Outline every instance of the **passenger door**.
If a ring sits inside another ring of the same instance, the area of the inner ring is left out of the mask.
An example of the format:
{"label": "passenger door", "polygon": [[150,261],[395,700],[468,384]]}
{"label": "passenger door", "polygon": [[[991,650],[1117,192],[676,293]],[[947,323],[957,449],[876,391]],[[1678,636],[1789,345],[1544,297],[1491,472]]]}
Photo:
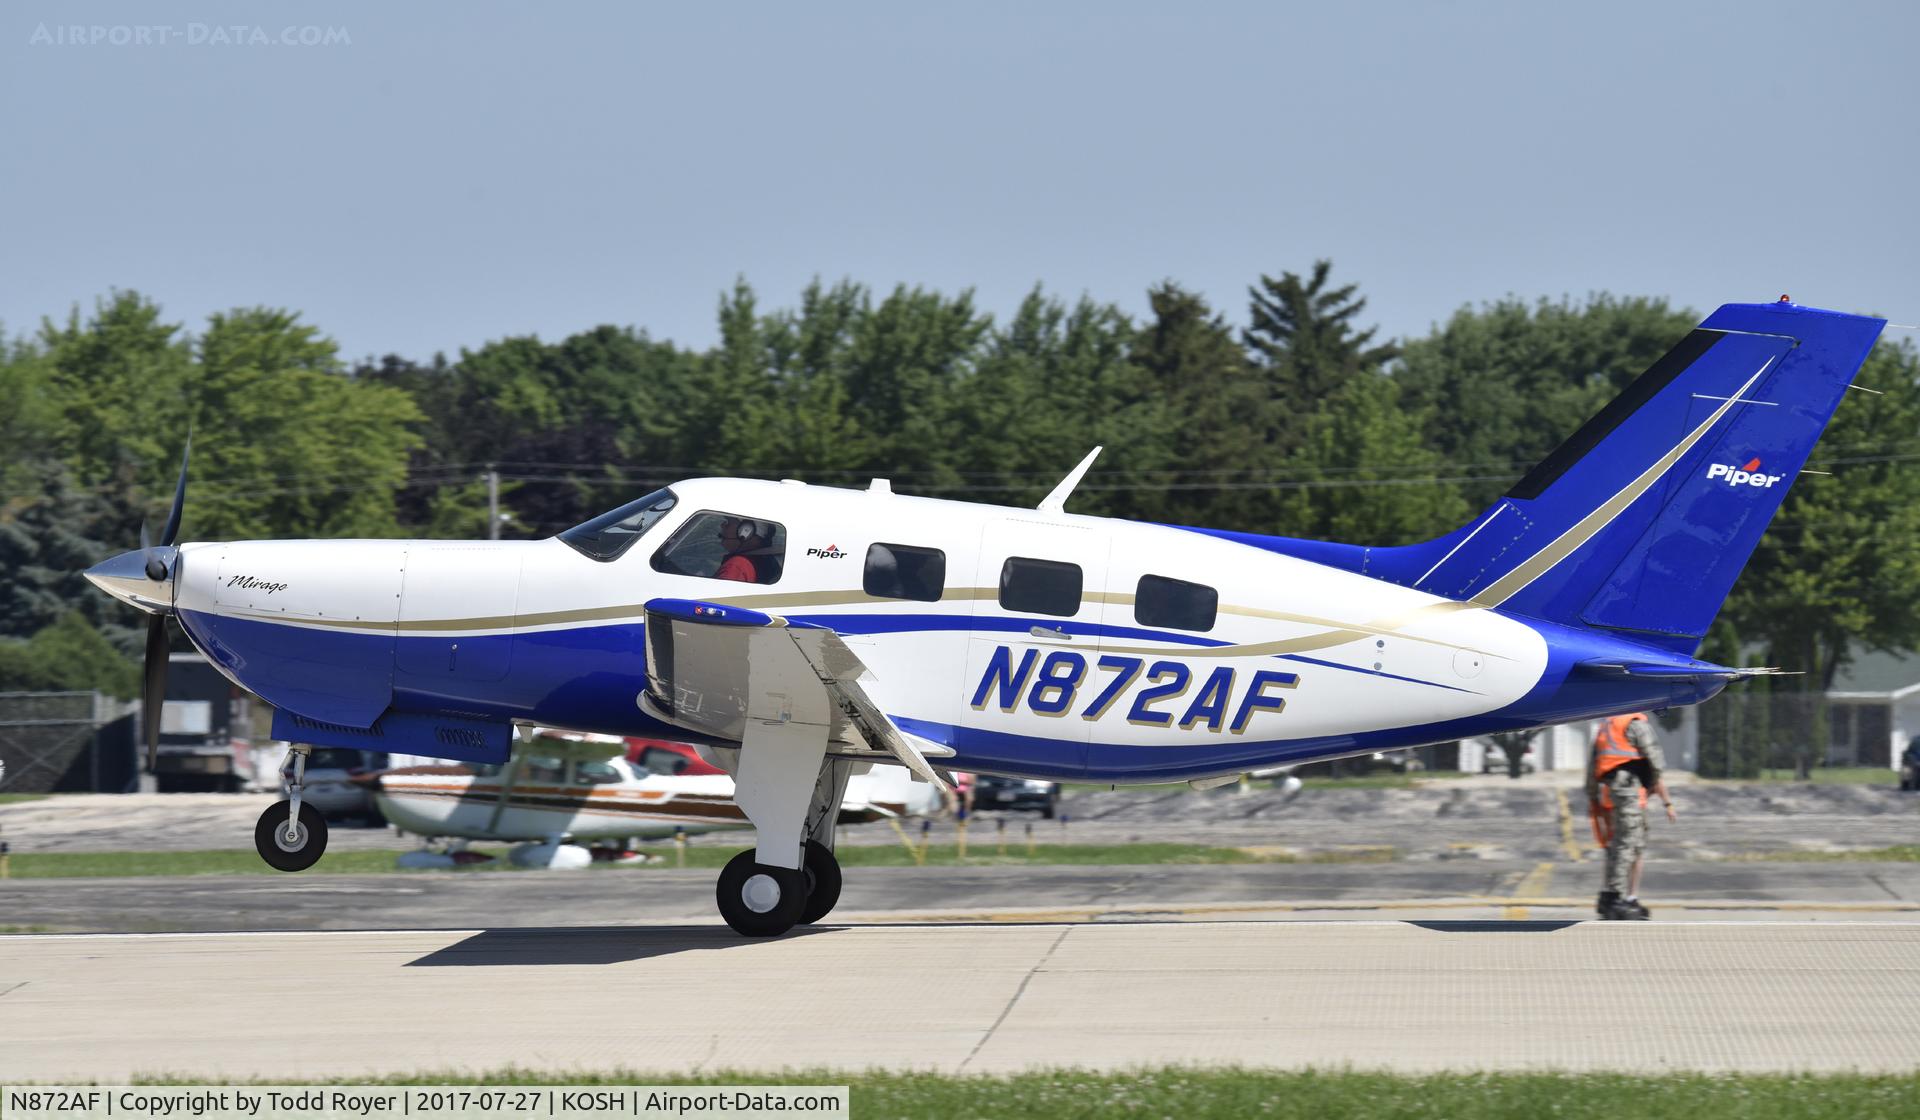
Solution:
{"label": "passenger door", "polygon": [[1003,769],[1026,770],[1038,762],[1047,772],[1062,773],[1082,769],[1095,721],[1082,715],[1102,679],[1096,670],[1111,538],[1103,529],[1010,518],[986,524],[976,565],[974,615],[961,700],[962,753]]}

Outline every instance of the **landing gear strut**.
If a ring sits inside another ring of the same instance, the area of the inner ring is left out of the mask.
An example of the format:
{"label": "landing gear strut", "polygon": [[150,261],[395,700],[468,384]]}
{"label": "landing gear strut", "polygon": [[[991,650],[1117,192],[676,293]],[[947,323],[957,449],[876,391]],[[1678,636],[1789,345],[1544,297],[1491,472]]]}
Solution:
{"label": "landing gear strut", "polygon": [[721,915],[734,930],[748,936],[776,936],[799,924],[809,924],[823,919],[838,901],[842,876],[830,844],[852,763],[827,757],[824,725],[749,719],[740,753],[733,759],[737,802],[758,832],[757,848],[734,857],[721,874],[716,893]]}
{"label": "landing gear strut", "polygon": [[289,794],[288,799],[268,807],[257,820],[255,832],[256,850],[265,862],[278,870],[293,872],[309,869],[326,850],[328,832],[325,820],[317,810],[302,801],[305,765],[310,747],[299,743],[291,747],[281,773]]}

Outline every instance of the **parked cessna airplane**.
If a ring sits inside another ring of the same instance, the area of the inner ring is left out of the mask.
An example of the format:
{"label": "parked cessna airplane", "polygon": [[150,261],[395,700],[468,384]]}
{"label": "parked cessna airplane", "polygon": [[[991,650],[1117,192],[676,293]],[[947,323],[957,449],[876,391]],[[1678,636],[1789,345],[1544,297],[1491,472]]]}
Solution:
{"label": "parked cessna airplane", "polygon": [[[653,838],[752,827],[733,799],[732,778],[677,744],[630,744],[622,737],[533,728],[524,730],[504,765],[477,763],[407,766],[364,774],[355,779],[370,788],[384,817],[397,828],[429,841],[442,839],[523,842],[511,858],[526,865],[564,868],[588,866],[593,855],[575,842]],[[851,823],[936,813],[944,806],[939,790],[895,765],[850,777],[836,822]],[[809,906],[830,909],[838,894],[838,883],[810,883]],[[289,857],[270,841],[263,852],[274,864]],[[284,814],[274,814],[265,826],[273,830],[284,825]],[[420,867],[422,852],[404,857]]]}
{"label": "parked cessna airplane", "polygon": [[[147,692],[156,696],[166,664],[166,615],[230,678],[276,706],[275,737],[484,762],[503,761],[516,722],[691,739],[732,775],[758,843],[724,868],[716,891],[722,916],[744,935],[777,935],[802,919],[810,877],[833,865],[831,823],[855,767],[890,761],[934,781],[933,765],[1030,777],[1118,782],[1209,781],[1263,768],[1701,701],[1747,671],[1694,658],[1693,652],[1885,323],[1791,304],[1722,306],[1487,510],[1451,534],[1419,545],[1374,547],[1071,515],[1062,508],[1092,455],[1033,510],[895,495],[883,479],[862,491],[716,477],[674,484],[543,541],[258,541],[176,545],[187,464],[160,545],[110,559],[86,573],[97,586],[152,613]],[[300,802],[296,753],[291,798],[267,812],[266,841],[310,864],[325,825]]]}

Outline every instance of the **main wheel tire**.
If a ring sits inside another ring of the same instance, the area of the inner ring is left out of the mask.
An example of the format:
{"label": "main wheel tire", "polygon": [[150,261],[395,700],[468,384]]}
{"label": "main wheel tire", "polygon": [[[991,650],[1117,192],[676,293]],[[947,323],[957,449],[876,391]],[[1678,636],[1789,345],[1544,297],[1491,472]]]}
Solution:
{"label": "main wheel tire", "polygon": [[300,806],[293,839],[289,840],[286,829],[289,813],[289,802],[280,801],[266,809],[258,819],[255,832],[256,850],[267,864],[281,871],[296,872],[310,868],[321,856],[327,847],[328,829],[325,820],[311,804],[303,802]]}
{"label": "main wheel tire", "polygon": [[803,850],[804,871],[807,879],[808,893],[797,924],[814,924],[828,915],[837,903],[842,887],[842,871],[832,850],[815,840],[807,840]]}
{"label": "main wheel tire", "polygon": [[804,871],[758,864],[755,860],[755,850],[739,852],[723,869],[716,887],[717,904],[723,919],[737,932],[749,937],[769,937],[785,933],[799,921],[808,896],[807,877]]}

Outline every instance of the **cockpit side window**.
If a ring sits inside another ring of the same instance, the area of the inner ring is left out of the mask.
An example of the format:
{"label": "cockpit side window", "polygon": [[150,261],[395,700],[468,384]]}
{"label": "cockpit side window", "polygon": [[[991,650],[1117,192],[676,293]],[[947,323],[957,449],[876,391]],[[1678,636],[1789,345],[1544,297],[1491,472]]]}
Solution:
{"label": "cockpit side window", "polygon": [[586,556],[602,562],[610,562],[623,554],[661,518],[675,506],[677,498],[670,489],[662,489],[559,533],[558,538]]}
{"label": "cockpit side window", "polygon": [[786,536],[784,526],[773,522],[717,511],[702,511],[693,515],[653,556],[652,567],[664,573],[759,584],[777,583],[783,571]]}

